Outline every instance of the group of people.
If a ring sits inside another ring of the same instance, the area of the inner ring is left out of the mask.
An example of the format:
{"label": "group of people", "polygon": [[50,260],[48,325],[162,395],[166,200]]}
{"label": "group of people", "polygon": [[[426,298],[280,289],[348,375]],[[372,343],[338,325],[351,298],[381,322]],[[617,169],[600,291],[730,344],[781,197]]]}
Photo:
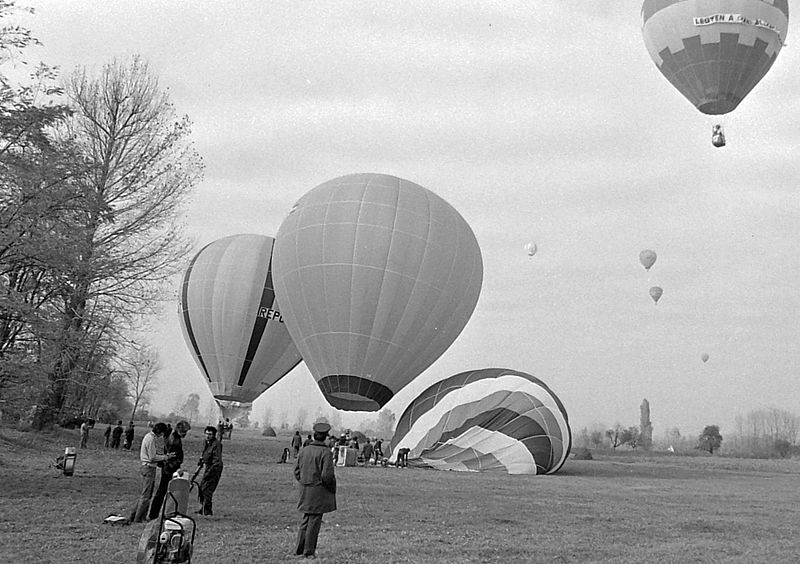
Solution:
{"label": "group of people", "polygon": [[[159,517],[168,490],[169,482],[184,463],[184,452],[182,440],[191,428],[187,421],[179,421],[173,430],[169,424],[161,422],[154,424],[149,432],[142,439],[139,458],[140,494],[127,520],[132,523],[139,523]],[[203,469],[203,475],[198,487],[199,508],[195,513],[203,515],[213,515],[213,495],[217,487],[223,470],[222,454],[222,443],[217,437],[217,427],[207,426],[204,430],[205,439],[202,453],[199,459],[195,476]],[[156,477],[160,478],[156,489]]]}
{"label": "group of people", "polygon": [[[133,444],[135,433],[135,428],[133,420],[128,423],[127,427],[123,428],[121,420],[118,420],[115,426],[108,424],[104,432],[104,447],[108,448],[119,449],[121,445],[123,449],[130,450]],[[85,449],[85,444],[88,439],[88,428],[84,436],[83,424],[81,427],[81,447]],[[122,440],[124,435],[124,443]]]}
{"label": "group of people", "polygon": [[[382,439],[375,438],[373,443],[369,438],[365,439],[363,445],[359,445],[358,437],[354,434],[352,436],[348,430],[338,438],[333,435],[326,436],[326,445],[331,449],[334,465],[338,462],[340,447],[346,447],[354,450],[359,453],[357,460],[361,462],[364,466],[381,464],[383,459]],[[306,446],[312,442],[312,436],[310,435],[303,441],[299,431],[295,431],[290,444],[294,459],[297,459],[301,448]],[[282,462],[286,462],[286,452],[284,452],[284,457]]]}

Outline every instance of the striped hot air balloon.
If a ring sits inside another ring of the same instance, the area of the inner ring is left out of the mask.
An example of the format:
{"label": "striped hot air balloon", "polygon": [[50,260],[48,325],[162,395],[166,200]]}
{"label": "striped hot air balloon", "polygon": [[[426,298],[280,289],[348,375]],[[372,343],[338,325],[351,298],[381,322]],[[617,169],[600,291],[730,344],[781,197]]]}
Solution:
{"label": "striped hot air balloon", "polygon": [[724,114],[733,111],[769,70],[778,56],[788,31],[789,0],[645,0],[642,7],[643,36],[649,54],[663,75],[703,114]]}
{"label": "striped hot air balloon", "polygon": [[179,317],[185,340],[214,397],[223,408],[239,403],[248,404],[295,367],[302,359],[287,330],[275,300],[271,267],[274,238],[262,235],[242,234],[222,238],[204,247],[192,260],[184,275],[181,290]]}
{"label": "striped hot air balloon", "polygon": [[407,180],[383,174],[352,174],[325,182],[304,195],[282,223],[276,237],[274,257],[275,288],[289,332],[328,402],[336,408],[352,411],[376,411],[443,354],[465,327],[477,303],[482,283],[483,267],[479,245],[469,225],[451,205],[429,190]]}
{"label": "striped hot air balloon", "polygon": [[399,420],[391,444],[393,456],[401,449],[409,448],[408,461],[411,465],[447,470],[489,472],[505,472],[511,474],[551,474],[557,472],[567,459],[571,446],[571,432],[566,411],[558,397],[540,380],[523,372],[498,368],[487,368],[458,374],[432,385],[411,402]]}

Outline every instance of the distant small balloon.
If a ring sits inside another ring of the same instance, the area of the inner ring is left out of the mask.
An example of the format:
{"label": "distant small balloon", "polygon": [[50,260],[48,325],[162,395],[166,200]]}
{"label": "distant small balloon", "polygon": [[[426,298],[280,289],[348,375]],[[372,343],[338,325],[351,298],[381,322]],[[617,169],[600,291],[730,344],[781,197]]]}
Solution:
{"label": "distant small balloon", "polygon": [[663,289],[662,288],[657,286],[654,286],[650,288],[649,293],[656,305],[663,293]]}
{"label": "distant small balloon", "polygon": [[528,242],[524,247],[529,257],[531,257],[535,255],[538,249],[536,244],[532,242]]}
{"label": "distant small balloon", "polygon": [[708,361],[709,360],[709,356],[707,353],[703,353],[701,356],[701,358],[704,363]]}
{"label": "distant small balloon", "polygon": [[657,258],[655,251],[649,249],[645,249],[640,252],[639,258],[641,263],[648,272],[655,262]]}

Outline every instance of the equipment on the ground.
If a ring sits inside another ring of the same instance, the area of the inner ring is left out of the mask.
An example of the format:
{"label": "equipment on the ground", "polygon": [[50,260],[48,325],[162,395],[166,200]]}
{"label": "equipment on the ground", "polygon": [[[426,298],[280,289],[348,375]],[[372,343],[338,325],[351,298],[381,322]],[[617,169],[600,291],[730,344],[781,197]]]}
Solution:
{"label": "equipment on the ground", "polygon": [[64,454],[57,457],[54,464],[55,468],[62,471],[63,475],[68,476],[73,476],[77,455],[76,447],[66,447]]}
{"label": "equipment on the ground", "polygon": [[168,487],[167,496],[161,512],[160,518],[148,522],[140,538],[137,553],[137,564],[190,564],[192,555],[196,531],[196,524],[194,520],[184,513],[188,510],[188,497],[190,486],[190,480],[185,478],[186,474],[182,472],[179,477],[177,471]]}

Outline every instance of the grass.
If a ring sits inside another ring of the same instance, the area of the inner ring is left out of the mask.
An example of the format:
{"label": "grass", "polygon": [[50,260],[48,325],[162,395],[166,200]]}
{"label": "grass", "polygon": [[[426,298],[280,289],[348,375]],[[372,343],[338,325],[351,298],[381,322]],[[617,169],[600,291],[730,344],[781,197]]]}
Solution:
{"label": "grass", "polygon": [[[319,561],[340,563],[647,562],[796,562],[800,551],[800,487],[800,461],[599,454],[592,461],[569,460],[556,476],[516,476],[445,472],[431,470],[357,467],[337,469],[339,510],[325,516],[318,551]],[[75,476],[65,477],[49,466],[66,445],[78,445],[78,431],[60,430],[46,435],[0,429],[0,473],[5,477],[0,492],[0,562],[117,563],[134,562],[142,525],[112,527],[101,523],[111,513],[127,514],[138,493],[137,452],[104,450],[99,430],[92,431],[89,449],[79,450]],[[224,471],[215,499],[215,517],[199,518],[193,561],[198,564],[281,562],[292,552],[298,519],[293,464],[276,464],[290,437],[269,438],[238,429],[224,445]],[[193,469],[201,448],[200,432],[193,428],[185,442],[187,469]]]}

